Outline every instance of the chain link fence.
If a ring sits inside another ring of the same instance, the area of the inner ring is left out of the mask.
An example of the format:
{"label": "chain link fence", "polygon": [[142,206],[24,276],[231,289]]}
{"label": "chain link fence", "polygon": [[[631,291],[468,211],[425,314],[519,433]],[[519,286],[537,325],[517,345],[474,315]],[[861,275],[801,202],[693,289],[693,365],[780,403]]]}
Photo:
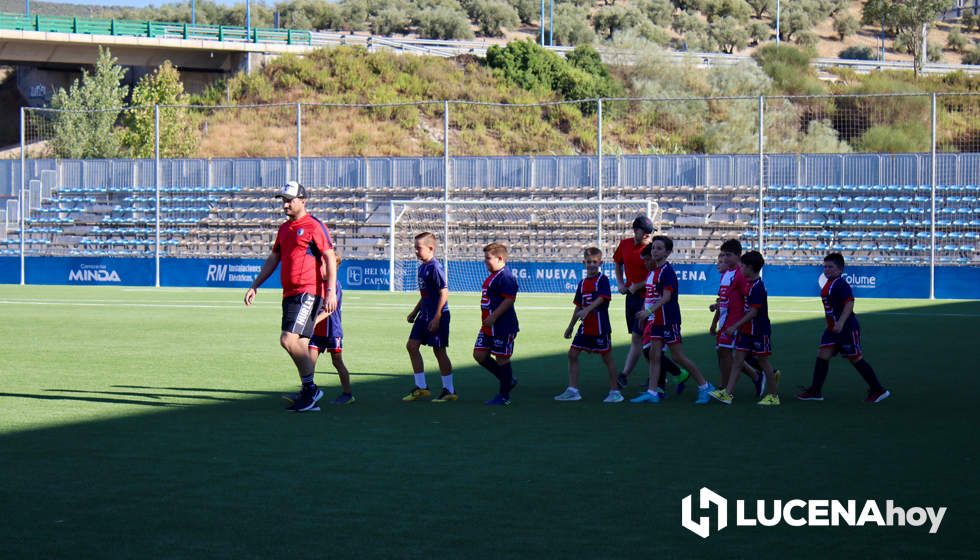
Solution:
{"label": "chain link fence", "polygon": [[[390,241],[391,200],[454,201],[498,199],[547,201],[608,199],[650,201],[660,208],[659,229],[675,238],[675,261],[712,263],[722,240],[736,236],[777,264],[812,264],[830,250],[840,251],[854,264],[936,266],[979,265],[980,94],[900,94],[886,95],[746,97],[682,99],[601,99],[521,105],[448,101],[370,105],[281,104],[225,107],[165,106],[69,113],[46,109],[23,109],[21,161],[0,162],[1,253],[12,256],[262,257],[267,253],[282,212],[272,194],[286,180],[300,180],[312,190],[311,210],[331,227],[345,257],[389,259],[409,238]],[[474,211],[461,205],[425,222],[455,250],[472,253],[473,228],[489,228],[495,238],[527,250],[526,258],[550,258],[538,249],[550,244],[569,248],[559,257],[577,261],[577,217],[556,215],[548,240],[530,243],[531,230],[553,224],[504,219],[517,211],[511,206]],[[585,240],[611,252],[614,234],[602,238],[601,232],[627,231],[632,215],[597,209],[595,233]]]}

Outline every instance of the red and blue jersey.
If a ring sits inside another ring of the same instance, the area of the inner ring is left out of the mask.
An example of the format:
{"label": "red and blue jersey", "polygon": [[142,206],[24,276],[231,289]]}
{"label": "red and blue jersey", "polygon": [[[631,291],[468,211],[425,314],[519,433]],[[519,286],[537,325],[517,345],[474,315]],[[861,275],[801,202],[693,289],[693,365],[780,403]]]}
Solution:
{"label": "red and blue jersey", "polygon": [[[835,324],[840,318],[847,303],[855,300],[851,287],[843,275],[832,279],[828,279],[821,291],[821,297],[825,312],[827,325],[829,329],[833,328]],[[856,315],[853,311],[846,321],[842,330],[855,330],[859,329],[859,324]]]}
{"label": "red and blue jersey", "polygon": [[337,305],[335,311],[329,315],[321,322],[316,325],[314,331],[314,336],[319,336],[331,338],[343,338],[342,316],[341,312],[343,291],[340,282],[336,281],[336,291]]}
{"label": "red and blue jersey", "polygon": [[646,280],[644,307],[648,310],[663,299],[665,292],[672,292],[671,300],[658,308],[656,312],[648,318],[649,322],[655,325],[681,325],[681,317],[679,303],[678,282],[676,274],[670,262],[664,262],[664,264],[650,272]]}
{"label": "red and blue jersey", "polygon": [[[417,274],[418,288],[421,296],[420,319],[424,321],[430,321],[435,315],[439,303],[441,290],[448,287],[446,275],[439,261],[434,258],[419,265]],[[448,302],[442,307],[442,313],[449,312]]]}
{"label": "red and blue jersey", "polygon": [[588,314],[582,322],[578,332],[585,335],[593,336],[608,335],[611,331],[611,327],[608,310],[611,297],[610,281],[605,274],[601,273],[595,276],[583,278],[579,283],[573,301],[578,309],[587,307],[598,299],[603,301],[592,312]]}
{"label": "red and blue jersey", "polygon": [[743,309],[746,315],[751,309],[757,309],[757,314],[753,319],[743,324],[740,328],[740,332],[751,335],[762,336],[767,336],[771,335],[771,323],[768,314],[768,305],[767,292],[761,277],[754,280],[745,280],[746,293],[745,302]]}
{"label": "red and blue jersey", "polygon": [[326,226],[309,213],[298,219],[285,221],[279,228],[273,250],[279,253],[281,261],[280,274],[284,298],[302,293],[323,296],[323,280],[321,272],[321,260],[324,253],[334,248],[333,242]]}
{"label": "red and blue jersey", "polygon": [[718,293],[718,306],[719,314],[718,329],[721,331],[740,320],[744,316],[745,293],[745,279],[738,267],[727,271],[722,276]]}
{"label": "red and blue jersey", "polygon": [[[483,283],[481,302],[481,316],[484,320],[491,314],[506,300],[515,300],[519,288],[516,278],[508,267],[505,266],[499,270],[489,275]],[[481,327],[481,333],[497,337],[504,337],[519,332],[519,323],[513,304],[504,314],[497,318],[494,324],[490,327]]]}

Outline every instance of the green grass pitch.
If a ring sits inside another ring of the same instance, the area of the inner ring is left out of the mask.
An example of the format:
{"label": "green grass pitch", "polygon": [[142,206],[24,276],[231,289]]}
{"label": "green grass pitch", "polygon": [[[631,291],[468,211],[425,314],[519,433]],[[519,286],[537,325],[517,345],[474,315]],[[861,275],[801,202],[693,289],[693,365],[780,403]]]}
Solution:
{"label": "green grass pitch", "polygon": [[[744,382],[733,406],[695,407],[691,393],[659,405],[601,404],[606,388],[597,357],[583,360],[583,403],[555,403],[551,398],[565,387],[567,341],[560,337],[570,316],[570,295],[521,295],[516,303],[522,327],[513,361],[520,383],[509,408],[485,407],[496,385],[469,355],[478,324],[477,295],[452,293],[452,346],[460,402],[443,405],[399,402],[412,383],[405,345],[412,294],[346,292],[344,305],[345,353],[358,402],[309,414],[284,413],[280,393],[296,390],[296,372],[278,344],[279,293],[261,289],[255,307],[244,309],[240,290],[0,286],[0,558],[268,558],[294,556],[337,558],[626,558],[753,557],[974,558],[978,503],[978,384],[976,351],[980,302],[858,300],[866,355],[894,396],[878,406],[865,405],[862,380],[844,360],[833,360],[823,404],[794,401],[796,386],[808,383],[823,319],[817,299],[772,298],[775,362],[783,371],[783,406],[771,410],[755,407]],[[705,485],[730,499],[893,499],[900,506],[948,506],[939,534],[929,535],[926,527],[727,528],[704,541],[680,526],[680,500]],[[683,296],[685,348],[713,381],[718,377],[708,326],[707,298]],[[617,365],[625,355],[621,298],[613,303]],[[329,399],[337,393],[337,380],[327,359],[316,369]],[[431,353],[426,353],[430,385],[439,387]]]}

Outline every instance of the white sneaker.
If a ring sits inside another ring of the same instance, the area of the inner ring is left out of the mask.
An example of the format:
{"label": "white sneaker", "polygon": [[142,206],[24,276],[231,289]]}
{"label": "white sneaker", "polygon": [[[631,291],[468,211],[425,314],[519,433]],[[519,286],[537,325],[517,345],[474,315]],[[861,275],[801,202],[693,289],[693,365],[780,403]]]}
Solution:
{"label": "white sneaker", "polygon": [[579,391],[568,388],[561,394],[554,397],[554,400],[559,401],[580,401],[582,397]]}
{"label": "white sneaker", "polygon": [[624,398],[620,391],[610,391],[606,398],[602,401],[605,403],[619,403],[624,401]]}

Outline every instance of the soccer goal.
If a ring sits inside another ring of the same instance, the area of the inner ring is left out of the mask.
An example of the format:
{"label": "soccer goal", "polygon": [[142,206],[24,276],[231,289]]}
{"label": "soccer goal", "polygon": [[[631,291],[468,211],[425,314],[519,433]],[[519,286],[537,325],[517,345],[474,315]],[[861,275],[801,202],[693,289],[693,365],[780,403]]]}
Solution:
{"label": "soccer goal", "polygon": [[451,290],[478,291],[485,274],[482,248],[493,241],[507,245],[510,263],[581,263],[583,249],[590,246],[602,248],[605,262],[612,263],[612,252],[623,237],[632,234],[631,223],[639,215],[648,215],[659,231],[660,209],[656,202],[648,200],[497,200],[483,199],[479,200],[390,200],[389,278],[391,291],[409,291],[417,289],[415,274],[418,262],[414,252],[414,236],[427,231],[435,234],[440,242],[435,255],[444,266],[449,277]]}

